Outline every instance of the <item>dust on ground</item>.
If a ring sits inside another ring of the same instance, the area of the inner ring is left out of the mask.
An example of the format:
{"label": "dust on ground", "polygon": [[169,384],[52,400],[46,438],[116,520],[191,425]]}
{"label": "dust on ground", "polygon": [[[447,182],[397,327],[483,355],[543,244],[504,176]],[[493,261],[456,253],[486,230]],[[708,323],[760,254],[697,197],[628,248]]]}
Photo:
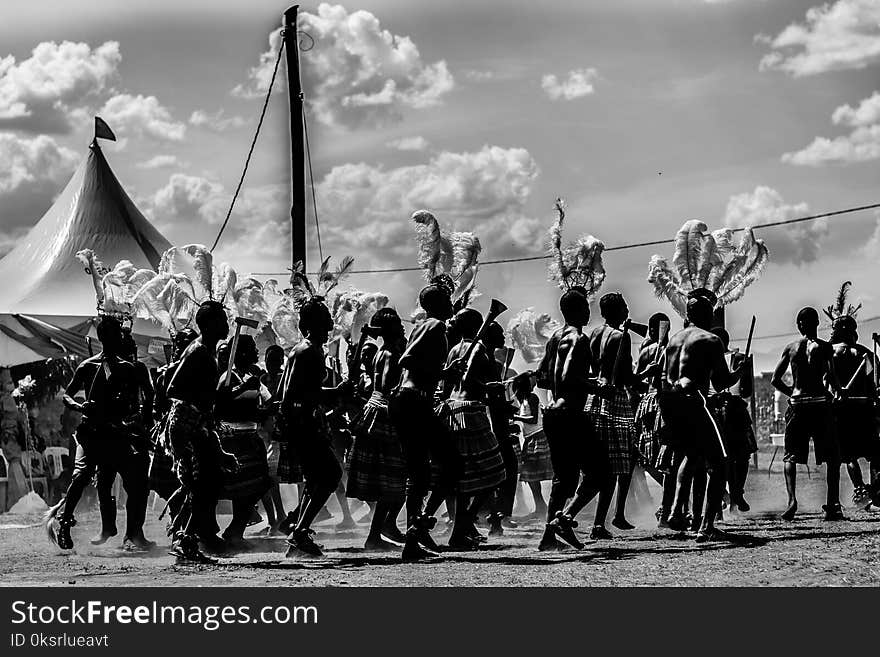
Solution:
{"label": "dust on ground", "polygon": [[[63,554],[48,542],[36,519],[0,515],[0,585],[7,586],[544,586],[877,586],[880,582],[880,514],[870,514],[849,506],[846,521],[823,522],[820,508],[824,497],[824,471],[801,471],[798,494],[802,511],[793,523],[778,519],[786,501],[779,460],[768,477],[769,454],[761,453],[761,470],[751,470],[746,492],[754,510],[746,514],[726,514],[722,526],[731,540],[699,545],[689,536],[658,529],[648,506],[630,514],[637,528],[629,532],[614,531],[615,540],[588,543],[582,552],[541,553],[536,550],[543,524],[533,523],[510,529],[477,552],[444,554],[436,563],[402,564],[398,555],[363,551],[366,525],[353,531],[335,532],[334,520],[316,525],[318,541],[325,546],[325,559],[300,561],[285,558],[285,539],[259,537],[260,524],[248,530],[255,551],[220,559],[217,565],[179,565],[168,553],[163,523],[151,512],[145,533],[160,545],[148,554],[133,555],[120,551],[121,536],[110,540],[104,547],[92,547],[87,540],[100,524],[96,511],[78,511],[73,536],[77,547],[73,554]],[[591,519],[589,507],[581,517],[580,533],[587,534]],[[843,474],[840,499],[848,501],[852,490]],[[443,542],[441,521],[435,534]],[[659,499],[656,487],[651,487],[655,500]],[[225,526],[228,516],[217,519]]]}

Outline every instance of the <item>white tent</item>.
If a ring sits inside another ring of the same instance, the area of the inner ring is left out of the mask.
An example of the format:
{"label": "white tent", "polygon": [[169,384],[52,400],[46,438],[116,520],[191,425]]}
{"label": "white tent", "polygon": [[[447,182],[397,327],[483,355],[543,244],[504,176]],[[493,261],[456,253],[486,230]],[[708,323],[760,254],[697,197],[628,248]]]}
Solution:
{"label": "white tent", "polygon": [[[97,142],[93,140],[88,154],[52,206],[32,229],[0,262],[0,323],[21,329],[8,318],[12,313],[33,316],[65,329],[96,313],[94,287],[75,255],[80,249],[93,249],[107,267],[111,267],[121,260],[129,260],[137,267],[157,268],[162,253],[172,246],[135,206],[112,171]],[[9,366],[41,359],[30,349],[3,333],[0,337],[0,366]],[[139,321],[135,329],[138,333],[161,334],[159,327]]]}

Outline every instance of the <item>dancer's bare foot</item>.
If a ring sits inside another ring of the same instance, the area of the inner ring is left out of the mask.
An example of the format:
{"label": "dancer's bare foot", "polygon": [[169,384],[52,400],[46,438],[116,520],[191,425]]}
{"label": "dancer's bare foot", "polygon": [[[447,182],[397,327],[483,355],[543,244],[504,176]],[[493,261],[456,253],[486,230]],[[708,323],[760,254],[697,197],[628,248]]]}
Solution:
{"label": "dancer's bare foot", "polygon": [[625,517],[616,517],[613,519],[611,524],[618,529],[625,531],[635,529],[635,526],[628,522]]}
{"label": "dancer's bare foot", "polygon": [[796,513],[798,509],[798,504],[796,500],[792,500],[789,505],[786,511],[782,514],[781,518],[786,521],[793,521]]}
{"label": "dancer's bare foot", "polygon": [[369,551],[377,551],[384,552],[395,551],[399,549],[399,546],[394,544],[379,537],[368,537],[365,543],[364,548]]}

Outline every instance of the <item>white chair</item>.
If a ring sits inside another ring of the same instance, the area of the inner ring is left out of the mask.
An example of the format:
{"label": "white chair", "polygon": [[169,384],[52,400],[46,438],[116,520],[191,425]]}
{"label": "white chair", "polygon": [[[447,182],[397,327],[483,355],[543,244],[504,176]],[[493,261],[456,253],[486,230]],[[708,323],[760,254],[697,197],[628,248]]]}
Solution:
{"label": "white chair", "polygon": [[43,455],[48,466],[51,479],[58,479],[64,471],[63,461],[63,457],[69,457],[69,449],[65,447],[55,446],[50,446],[44,450]]}

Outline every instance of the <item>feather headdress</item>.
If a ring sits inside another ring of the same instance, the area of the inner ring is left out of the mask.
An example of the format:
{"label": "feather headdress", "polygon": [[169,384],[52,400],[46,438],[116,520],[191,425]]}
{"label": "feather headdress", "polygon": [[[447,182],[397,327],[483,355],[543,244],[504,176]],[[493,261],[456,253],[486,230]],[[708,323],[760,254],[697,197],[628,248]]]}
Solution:
{"label": "feather headdress", "polygon": [[104,299],[103,278],[108,271],[97,257],[94,251],[90,249],[84,249],[76,252],[76,257],[83,265],[86,273],[91,276],[92,281],[96,296],[97,307],[100,311],[103,306]]}
{"label": "feather headdress", "polygon": [[508,332],[515,348],[519,351],[526,363],[530,364],[538,362],[544,356],[544,349],[552,333],[561,325],[545,313],[538,314],[530,307],[522,310],[508,322]]}
{"label": "feather headdress", "polygon": [[137,269],[129,260],[122,260],[111,270],[106,268],[91,248],[77,252],[76,256],[84,266],[86,272],[91,278],[96,294],[97,310],[100,315],[113,315],[122,322],[132,322],[133,299],[139,289],[156,274],[150,269]]}
{"label": "feather headdress", "polygon": [[257,331],[261,330],[269,319],[269,307],[265,299],[263,283],[252,277],[245,277],[235,285],[232,295],[235,306],[235,316],[256,320],[260,323]]}
{"label": "feather headdress", "polygon": [[648,282],[652,283],[657,297],[666,297],[680,316],[685,317],[688,294],[699,289],[709,290],[717,299],[716,307],[726,306],[742,298],[746,289],[760,277],[769,259],[769,252],[763,241],[756,238],[751,228],[746,228],[738,244],[734,244],[732,229],[722,229],[710,233],[705,223],[697,220],[690,220],[683,225],[676,235],[671,268],[665,257],[653,255],[649,263]]}
{"label": "feather headdress", "polygon": [[458,232],[446,233],[442,231],[435,216],[427,210],[419,210],[412,214],[412,219],[416,225],[416,235],[419,248],[418,264],[423,270],[425,280],[433,283],[438,276],[448,275],[454,283],[451,295],[454,301],[465,300],[458,304],[463,307],[476,296],[475,290],[476,278],[479,270],[478,259],[482,249],[479,238],[472,232]]}
{"label": "feather headdress", "polygon": [[137,317],[155,321],[173,335],[179,330],[191,324],[199,304],[192,281],[184,274],[175,274],[166,272],[155,275],[137,291],[132,300],[132,307]]}
{"label": "feather headdress", "polygon": [[347,290],[339,293],[333,299],[331,312],[334,320],[335,332],[351,343],[356,343],[360,337],[361,330],[378,310],[387,306],[389,302],[389,297],[381,292],[365,293],[352,287]]}
{"label": "feather headdress", "polygon": [[598,292],[606,277],[602,255],[605,247],[604,243],[591,235],[583,235],[574,242],[563,247],[562,240],[562,228],[565,215],[565,205],[562,199],[558,198],[554,206],[557,212],[557,219],[549,231],[552,259],[548,269],[548,279],[564,291],[576,286],[581,286],[586,289],[589,298],[593,298]]}
{"label": "feather headdress", "polygon": [[861,302],[855,306],[848,303],[848,296],[853,282],[847,281],[841,285],[834,303],[822,309],[826,315],[833,323],[844,317],[856,318],[862,306]]}
{"label": "feather headdress", "polygon": [[345,256],[335,270],[331,270],[329,264],[332,256],[328,256],[321,264],[317,273],[315,286],[310,282],[301,262],[297,262],[291,272],[290,282],[291,286],[290,293],[295,301],[300,304],[312,298],[317,298],[322,301],[326,299],[329,294],[348,275],[353,265],[355,259],[351,256]]}

